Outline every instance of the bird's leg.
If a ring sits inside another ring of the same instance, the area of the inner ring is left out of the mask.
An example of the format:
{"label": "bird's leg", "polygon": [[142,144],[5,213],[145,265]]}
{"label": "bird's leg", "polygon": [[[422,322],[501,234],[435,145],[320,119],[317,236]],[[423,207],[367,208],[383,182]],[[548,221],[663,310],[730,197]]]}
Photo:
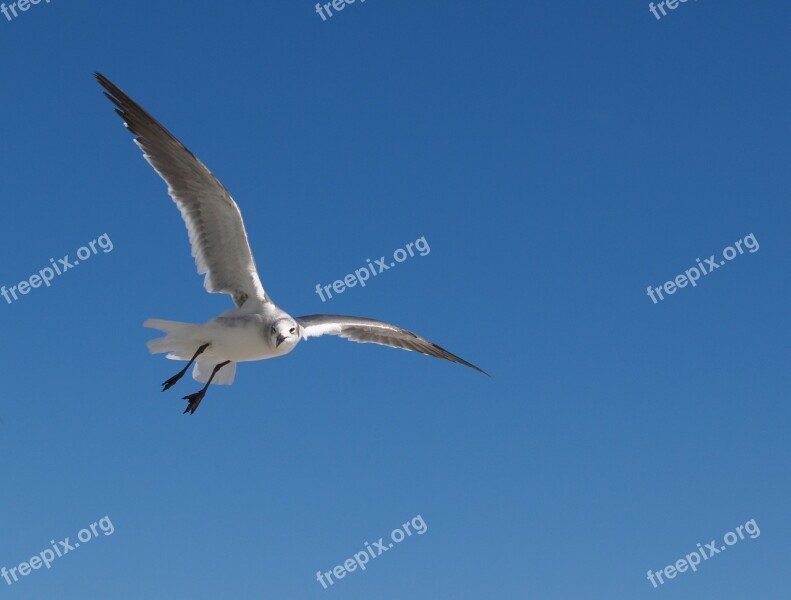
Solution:
{"label": "bird's leg", "polygon": [[200,354],[201,354],[208,348],[210,344],[206,343],[198,348],[198,349],[190,360],[184,368],[178,373],[172,377],[162,384],[163,388],[162,390],[163,392],[169,389],[183,377],[186,373],[189,368],[194,362]]}
{"label": "bird's leg", "polygon": [[183,414],[189,413],[192,414],[196,411],[214,377],[220,369],[232,361],[228,360],[216,365],[213,370],[211,375],[203,388],[197,392],[184,397],[183,399],[188,400],[189,403]]}

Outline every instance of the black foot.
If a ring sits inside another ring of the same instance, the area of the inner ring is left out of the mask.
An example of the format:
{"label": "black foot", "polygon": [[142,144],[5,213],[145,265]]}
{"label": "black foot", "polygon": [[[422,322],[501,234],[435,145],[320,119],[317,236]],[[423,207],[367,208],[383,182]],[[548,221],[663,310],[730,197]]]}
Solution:
{"label": "black foot", "polygon": [[162,392],[166,391],[178,382],[185,374],[187,370],[183,370],[170,378],[162,384],[163,387]]}
{"label": "black foot", "polygon": [[185,410],[183,414],[188,414],[186,413],[194,414],[201,402],[204,397],[206,392],[206,388],[205,388],[197,392],[184,397],[183,399],[189,401],[188,407]]}
{"label": "black foot", "polygon": [[211,375],[203,388],[199,391],[182,398],[189,401],[189,406],[185,409],[184,414],[188,413],[194,414],[205,395],[212,381],[220,369],[232,361],[228,360],[216,365],[213,370]]}

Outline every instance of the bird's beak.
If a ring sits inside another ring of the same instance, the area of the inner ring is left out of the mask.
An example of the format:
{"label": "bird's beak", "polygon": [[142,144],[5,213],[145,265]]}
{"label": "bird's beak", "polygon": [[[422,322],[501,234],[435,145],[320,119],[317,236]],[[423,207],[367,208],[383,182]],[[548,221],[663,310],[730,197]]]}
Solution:
{"label": "bird's beak", "polygon": [[280,347],[279,346],[286,338],[284,335],[280,334],[279,333],[276,339],[276,347]]}

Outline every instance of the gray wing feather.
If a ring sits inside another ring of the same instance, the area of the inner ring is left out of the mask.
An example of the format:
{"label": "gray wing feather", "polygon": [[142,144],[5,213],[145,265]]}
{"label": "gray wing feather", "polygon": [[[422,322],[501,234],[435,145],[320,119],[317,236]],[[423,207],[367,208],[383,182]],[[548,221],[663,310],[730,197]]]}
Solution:
{"label": "gray wing feather", "polygon": [[261,284],[249,244],[239,208],[229,193],[217,179],[192,153],[157,121],[118,87],[101,74],[95,73],[97,80],[106,89],[105,94],[117,107],[115,111],[124,121],[128,129],[136,136],[135,141],[143,152],[146,159],[167,184],[169,194],[177,205],[186,224],[198,274],[205,274],[204,286],[207,291],[230,294],[239,307],[249,298],[255,298],[262,302],[269,302]]}
{"label": "gray wing feather", "polygon": [[373,343],[417,352],[467,366],[488,376],[486,372],[473,364],[451,353],[438,345],[407,330],[388,323],[367,318],[333,315],[311,315],[295,318],[302,329],[301,333],[304,338],[326,335],[335,335],[355,342],[366,343]]}

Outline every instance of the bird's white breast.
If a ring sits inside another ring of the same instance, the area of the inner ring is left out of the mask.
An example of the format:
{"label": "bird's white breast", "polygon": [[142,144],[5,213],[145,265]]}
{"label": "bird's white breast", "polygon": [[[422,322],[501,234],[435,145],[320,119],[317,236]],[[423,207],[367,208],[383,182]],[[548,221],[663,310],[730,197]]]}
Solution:
{"label": "bird's white breast", "polygon": [[223,316],[213,320],[205,325],[207,339],[211,344],[208,350],[219,359],[239,362],[254,361],[270,358],[288,353],[295,346],[287,344],[282,344],[277,348],[273,347],[267,334],[268,330],[264,317],[260,315],[245,315],[243,316]]}

